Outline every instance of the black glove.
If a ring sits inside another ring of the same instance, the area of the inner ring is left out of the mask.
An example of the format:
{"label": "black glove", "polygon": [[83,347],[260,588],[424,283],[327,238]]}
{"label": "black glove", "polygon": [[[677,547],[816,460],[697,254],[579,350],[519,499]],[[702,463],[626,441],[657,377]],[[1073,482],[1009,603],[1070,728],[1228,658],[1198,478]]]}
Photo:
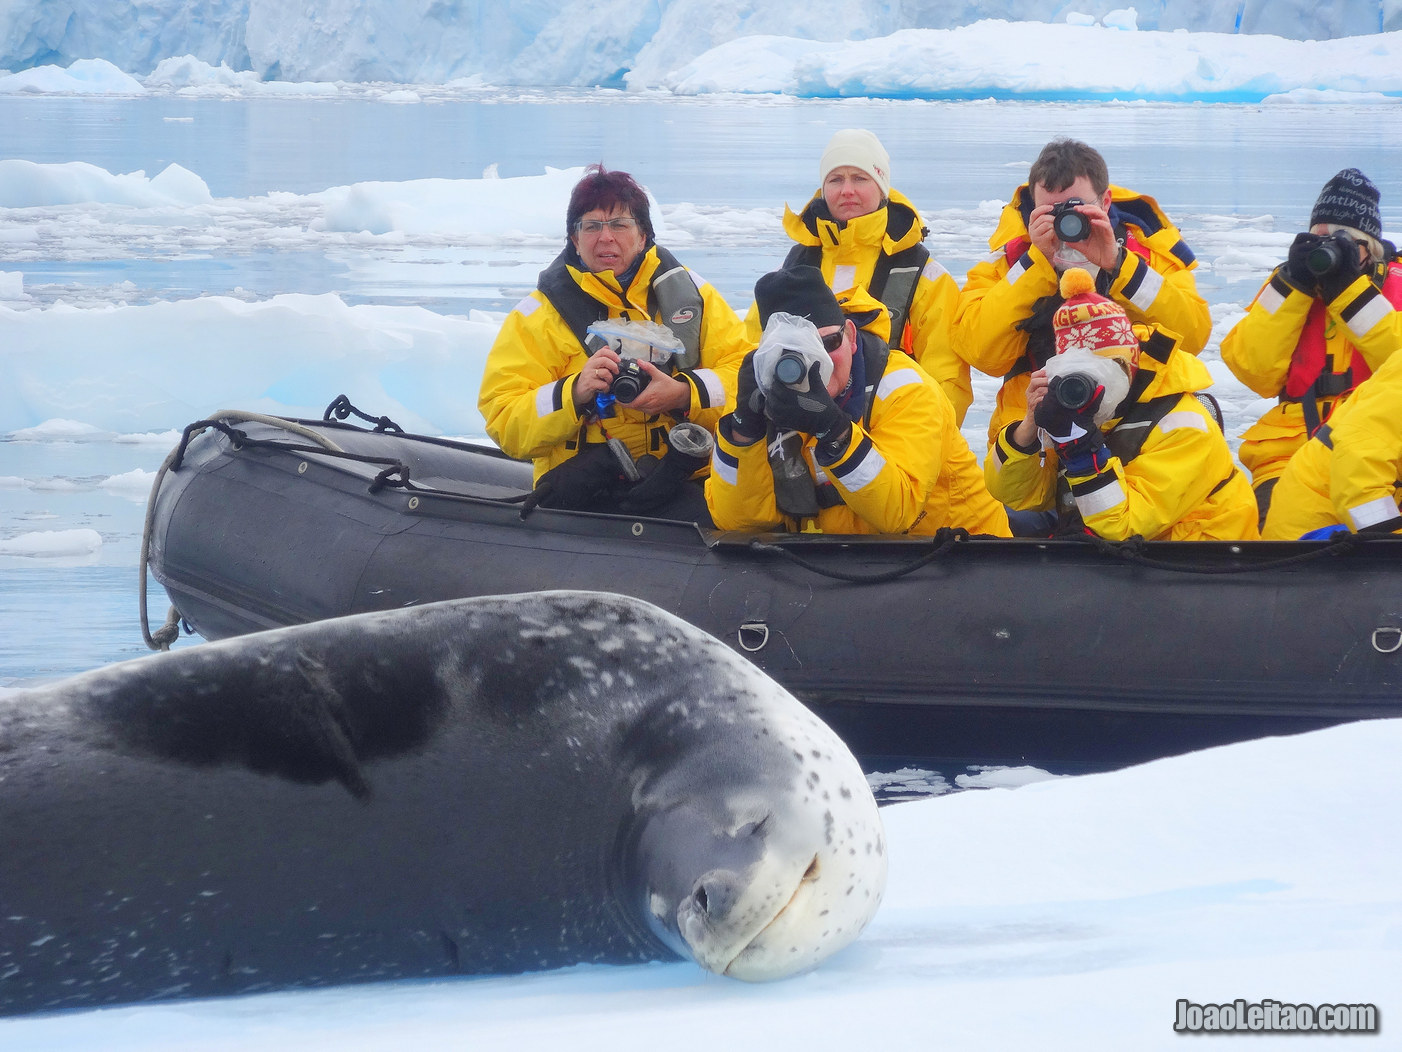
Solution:
{"label": "black glove", "polygon": [[663,506],[675,498],[692,475],[709,463],[714,441],[704,427],[689,421],[675,426],[668,435],[668,450],[647,475],[622,497],[617,507],[626,514],[643,514]]}
{"label": "black glove", "polygon": [[818,441],[818,453],[829,461],[836,460],[846,448],[851,436],[851,422],[826,390],[821,378],[821,365],[815,361],[809,368],[805,390],[777,382],[772,385],[767,401],[767,415],[778,429],[795,431],[814,436]]}
{"label": "black glove", "polygon": [[765,398],[758,384],[753,361],[755,352],[751,351],[743,359],[737,377],[737,395],[736,406],[730,415],[730,434],[738,440],[752,442],[764,436],[766,428],[765,417]]}
{"label": "black glove", "polygon": [[1104,438],[1093,417],[1104,399],[1105,387],[1098,384],[1087,402],[1074,408],[1063,405],[1055,395],[1060,377],[1054,377],[1045,396],[1034,411],[1034,421],[1052,440],[1058,456],[1067,473],[1073,475],[1096,474],[1103,465],[1101,453],[1104,447]]}
{"label": "black glove", "polygon": [[1326,302],[1331,302],[1346,290],[1363,272],[1363,265],[1360,261],[1359,245],[1345,231],[1337,231],[1324,240],[1337,246],[1339,261],[1336,266],[1327,273],[1319,276],[1318,281],[1319,292]]}
{"label": "black glove", "polygon": [[521,514],[523,518],[538,505],[547,508],[582,511],[616,510],[618,501],[628,485],[619,461],[606,444],[586,444],[574,456],[544,473],[522,505]]}
{"label": "black glove", "polygon": [[1308,265],[1309,254],[1319,245],[1322,239],[1317,235],[1307,232],[1303,232],[1296,235],[1288,251],[1286,262],[1281,267],[1282,275],[1289,284],[1301,291],[1312,294],[1316,288],[1317,278]]}

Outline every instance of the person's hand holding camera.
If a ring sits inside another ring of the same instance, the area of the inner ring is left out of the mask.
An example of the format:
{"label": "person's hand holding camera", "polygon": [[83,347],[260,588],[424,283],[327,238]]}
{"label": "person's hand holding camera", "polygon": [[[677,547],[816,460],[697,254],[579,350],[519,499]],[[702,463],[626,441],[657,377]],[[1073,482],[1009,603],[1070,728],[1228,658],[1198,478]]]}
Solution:
{"label": "person's hand holding camera", "polygon": [[1282,272],[1286,281],[1301,291],[1320,295],[1327,301],[1333,300],[1358,278],[1363,272],[1360,247],[1345,231],[1340,230],[1326,236],[1308,232],[1298,233],[1290,247]]}
{"label": "person's hand holding camera", "polygon": [[1057,454],[1068,474],[1075,475],[1096,474],[1102,465],[1100,454],[1104,446],[1104,438],[1094,417],[1105,396],[1105,386],[1097,384],[1088,393],[1078,390],[1072,391],[1073,382],[1086,386],[1088,381],[1078,373],[1054,378],[1049,384],[1046,393],[1034,410],[1034,420],[1052,441]]}
{"label": "person's hand holding camera", "polygon": [[[1344,292],[1363,272],[1361,246],[1343,230],[1333,233],[1323,240],[1310,259],[1316,264],[1319,292],[1326,301],[1332,301]],[[1326,256],[1328,260],[1327,270],[1324,261]]]}
{"label": "person's hand holding camera", "polygon": [[777,383],[771,388],[767,401],[767,415],[777,428],[813,435],[818,443],[816,453],[821,461],[831,463],[840,457],[850,443],[851,423],[828,392],[821,378],[821,364],[816,362],[809,367],[805,386]]}
{"label": "person's hand holding camera", "polygon": [[751,351],[744,356],[737,375],[737,395],[735,409],[729,414],[728,423],[729,438],[738,445],[749,445],[763,437],[766,430],[766,400],[759,386],[754,365],[755,352]]}
{"label": "person's hand holding camera", "polygon": [[1030,239],[1050,261],[1054,261],[1063,245],[1080,253],[1086,260],[1104,270],[1115,272],[1121,259],[1121,248],[1108,215],[1096,202],[1073,198],[1042,205],[1031,212],[1028,229]]}
{"label": "person's hand holding camera", "polygon": [[1282,275],[1289,284],[1301,291],[1313,294],[1316,287],[1316,276],[1312,271],[1309,264],[1309,255],[1320,243],[1320,236],[1307,232],[1300,232],[1294,239],[1288,251],[1286,260],[1281,269]]}
{"label": "person's hand holding camera", "polygon": [[609,347],[603,347],[591,355],[574,381],[571,397],[576,406],[581,408],[592,403],[597,395],[608,391],[619,370],[620,359],[616,351]]}

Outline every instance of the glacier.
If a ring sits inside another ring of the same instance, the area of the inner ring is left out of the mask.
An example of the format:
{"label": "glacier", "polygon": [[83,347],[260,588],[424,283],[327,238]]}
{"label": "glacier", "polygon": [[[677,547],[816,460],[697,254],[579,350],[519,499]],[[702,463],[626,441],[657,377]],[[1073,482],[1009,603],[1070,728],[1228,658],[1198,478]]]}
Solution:
{"label": "glacier", "polygon": [[[211,66],[255,74],[264,81],[442,84],[476,77],[497,85],[668,88],[678,72],[714,49],[752,38],[784,38],[792,47],[855,41],[875,42],[911,30],[949,30],[989,21],[1108,26],[1160,33],[1271,35],[1294,40],[1328,40],[1402,31],[1402,0],[1143,0],[1133,8],[1118,0],[812,0],[802,5],[756,4],[749,0],[496,0],[320,0],[315,4],[289,4],[282,0],[0,0],[0,69],[13,72],[98,58],[140,78],[149,75],[165,60],[190,56]],[[892,66],[921,57],[893,54]],[[932,71],[906,66],[913,77]]]}

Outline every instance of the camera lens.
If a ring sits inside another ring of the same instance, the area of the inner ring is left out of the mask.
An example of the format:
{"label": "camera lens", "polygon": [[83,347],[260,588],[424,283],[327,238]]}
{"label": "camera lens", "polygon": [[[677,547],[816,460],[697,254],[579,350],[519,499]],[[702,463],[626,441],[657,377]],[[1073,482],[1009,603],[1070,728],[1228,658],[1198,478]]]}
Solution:
{"label": "camera lens", "polygon": [[801,382],[805,374],[804,362],[802,356],[798,352],[785,350],[781,353],[775,364],[774,371],[775,378],[780,382],[787,385],[792,385]]}
{"label": "camera lens", "polygon": [[626,404],[632,402],[648,385],[650,378],[636,363],[626,359],[620,366],[620,370],[610,386],[610,391],[618,402]]}
{"label": "camera lens", "polygon": [[1053,223],[1054,231],[1061,242],[1068,243],[1082,241],[1089,237],[1091,230],[1091,224],[1088,218],[1075,210],[1068,209],[1059,212],[1054,216]]}
{"label": "camera lens", "polygon": [[1306,257],[1306,265],[1310,272],[1317,277],[1326,276],[1338,269],[1343,261],[1343,253],[1340,246],[1332,240],[1325,240],[1309,251]]}
{"label": "camera lens", "polygon": [[1048,392],[1063,408],[1074,410],[1081,409],[1089,403],[1094,394],[1096,385],[1088,376],[1078,373],[1069,373],[1054,378],[1049,382]]}

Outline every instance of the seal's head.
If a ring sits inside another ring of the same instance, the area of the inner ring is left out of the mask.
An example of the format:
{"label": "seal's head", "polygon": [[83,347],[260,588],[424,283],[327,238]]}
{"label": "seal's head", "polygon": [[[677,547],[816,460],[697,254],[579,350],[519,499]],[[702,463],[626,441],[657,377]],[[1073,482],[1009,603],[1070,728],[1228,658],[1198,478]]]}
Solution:
{"label": "seal's head", "polygon": [[[636,790],[637,835],[633,857],[654,932],[673,949],[714,972],[749,981],[777,979],[811,968],[855,939],[878,909],[888,868],[882,824],[874,798],[857,761],[836,734],[785,691],[739,658],[735,676],[749,681],[741,691],[721,689],[709,710],[671,708],[668,741],[688,743],[685,763],[674,757]],[[747,741],[737,763],[737,737]]]}

